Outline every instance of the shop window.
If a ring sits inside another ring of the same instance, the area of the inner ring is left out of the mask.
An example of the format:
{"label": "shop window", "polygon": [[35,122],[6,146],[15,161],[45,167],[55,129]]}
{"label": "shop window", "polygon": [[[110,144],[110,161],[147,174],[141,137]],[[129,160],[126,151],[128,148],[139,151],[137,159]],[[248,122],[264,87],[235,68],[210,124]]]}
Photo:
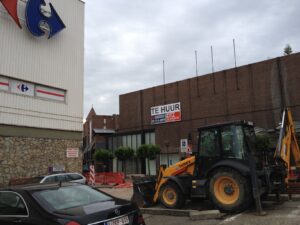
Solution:
{"label": "shop window", "polygon": [[132,147],[135,151],[137,148],[137,135],[132,135]]}
{"label": "shop window", "polygon": [[145,144],[155,144],[155,132],[150,132],[152,133],[145,133]]}

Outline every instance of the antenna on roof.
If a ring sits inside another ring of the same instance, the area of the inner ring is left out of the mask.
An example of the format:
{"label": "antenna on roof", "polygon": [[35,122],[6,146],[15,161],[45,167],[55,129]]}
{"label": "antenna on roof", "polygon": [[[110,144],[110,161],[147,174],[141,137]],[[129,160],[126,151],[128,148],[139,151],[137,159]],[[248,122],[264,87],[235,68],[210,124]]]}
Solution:
{"label": "antenna on roof", "polygon": [[214,73],[214,59],[213,50],[213,46],[211,46],[211,55],[212,69],[212,73]]}
{"label": "antenna on roof", "polygon": [[235,39],[233,39],[233,45],[234,55],[235,69],[236,84],[236,89],[238,90],[241,88],[239,88],[238,73],[237,65],[236,56],[236,50]]}
{"label": "antenna on roof", "polygon": [[163,83],[165,86],[165,60],[163,60]]}
{"label": "antenna on roof", "polygon": [[237,67],[236,54],[236,50],[235,39],[233,39],[233,46],[234,54],[235,68]]}
{"label": "antenna on roof", "polygon": [[195,57],[196,71],[196,75],[198,78],[198,54],[196,49],[195,52]]}
{"label": "antenna on roof", "polygon": [[195,52],[195,58],[196,68],[196,72],[197,86],[197,94],[199,97],[199,88],[198,73],[198,53],[196,49]]}
{"label": "antenna on roof", "polygon": [[213,50],[213,46],[211,46],[211,55],[212,69],[213,84],[214,95],[215,94],[216,94],[215,82],[214,67],[214,59]]}
{"label": "antenna on roof", "polygon": [[163,80],[164,94],[164,103],[166,103],[166,96],[165,85],[166,81],[165,76],[165,60],[163,60]]}

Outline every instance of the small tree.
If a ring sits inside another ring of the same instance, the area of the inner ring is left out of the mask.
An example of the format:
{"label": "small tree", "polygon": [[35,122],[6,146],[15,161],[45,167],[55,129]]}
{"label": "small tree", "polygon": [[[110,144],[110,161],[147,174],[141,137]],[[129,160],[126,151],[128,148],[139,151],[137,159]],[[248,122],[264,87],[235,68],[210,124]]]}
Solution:
{"label": "small tree", "polygon": [[126,172],[126,162],[127,160],[132,158],[134,155],[134,150],[132,148],[126,147],[119,147],[115,152],[115,156],[116,156],[118,160],[122,161],[122,170],[125,174]]}
{"label": "small tree", "polygon": [[144,144],[139,147],[137,151],[137,157],[143,160],[147,159],[148,171],[148,175],[150,175],[150,160],[151,160],[155,159],[158,154],[160,153],[160,149],[159,146],[155,145],[147,144],[149,145]]}
{"label": "small tree", "polygon": [[293,53],[293,52],[291,47],[288,43],[284,49],[284,55],[289,55]]}
{"label": "small tree", "polygon": [[105,167],[108,166],[109,168],[109,161],[113,159],[114,157],[113,153],[110,151],[106,149],[96,149],[96,150],[93,156],[94,160],[101,165],[100,168],[103,173],[103,169],[105,172]]}
{"label": "small tree", "polygon": [[98,162],[104,162],[110,160],[114,158],[114,156],[112,152],[106,149],[97,149],[94,154],[94,159]]}

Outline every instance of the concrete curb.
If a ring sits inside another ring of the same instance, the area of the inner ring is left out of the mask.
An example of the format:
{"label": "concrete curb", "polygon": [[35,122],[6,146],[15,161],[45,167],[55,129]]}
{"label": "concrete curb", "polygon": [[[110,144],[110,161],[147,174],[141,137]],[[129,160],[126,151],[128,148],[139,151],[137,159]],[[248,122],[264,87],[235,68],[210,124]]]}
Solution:
{"label": "concrete curb", "polygon": [[220,219],[226,215],[222,213],[221,213],[217,210],[206,210],[202,211],[194,210],[186,210],[172,209],[152,208],[141,208],[141,212],[144,214],[157,215],[176,216],[181,217],[190,217],[191,220],[201,220],[216,219]]}
{"label": "concrete curb", "polygon": [[166,215],[170,216],[189,217],[191,211],[197,211],[195,210],[187,210],[171,209],[153,208],[142,208],[140,209],[143,214],[158,215]]}
{"label": "concrete curb", "polygon": [[221,219],[227,214],[222,213],[221,214],[219,210],[207,210],[203,211],[191,211],[189,217],[190,215],[190,219],[194,221],[196,220],[200,220],[217,219]]}

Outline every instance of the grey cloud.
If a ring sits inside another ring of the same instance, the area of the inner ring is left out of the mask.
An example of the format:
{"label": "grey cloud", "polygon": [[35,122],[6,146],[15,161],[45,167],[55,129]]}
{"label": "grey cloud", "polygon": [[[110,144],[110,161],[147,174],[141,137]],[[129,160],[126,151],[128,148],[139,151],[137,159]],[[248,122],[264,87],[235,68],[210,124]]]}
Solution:
{"label": "grey cloud", "polygon": [[162,60],[166,59],[166,81],[171,82],[195,76],[195,68],[194,51],[198,50],[198,64],[199,74],[206,74],[211,72],[210,46],[214,45],[215,67],[216,71],[234,67],[232,43],[232,38],[236,38],[237,50],[237,59],[238,65],[247,64],[273,57],[282,56],[283,49],[287,42],[291,44],[294,52],[299,51],[299,20],[297,19],[300,2],[296,0],[251,0],[240,1],[236,0],[203,0],[199,1],[187,0],[89,0],[86,4],[86,28],[85,33],[86,37],[85,46],[86,51],[85,66],[85,107],[84,111],[86,116],[92,104],[98,114],[109,114],[118,113],[118,96],[125,93],[161,84],[162,80]]}

